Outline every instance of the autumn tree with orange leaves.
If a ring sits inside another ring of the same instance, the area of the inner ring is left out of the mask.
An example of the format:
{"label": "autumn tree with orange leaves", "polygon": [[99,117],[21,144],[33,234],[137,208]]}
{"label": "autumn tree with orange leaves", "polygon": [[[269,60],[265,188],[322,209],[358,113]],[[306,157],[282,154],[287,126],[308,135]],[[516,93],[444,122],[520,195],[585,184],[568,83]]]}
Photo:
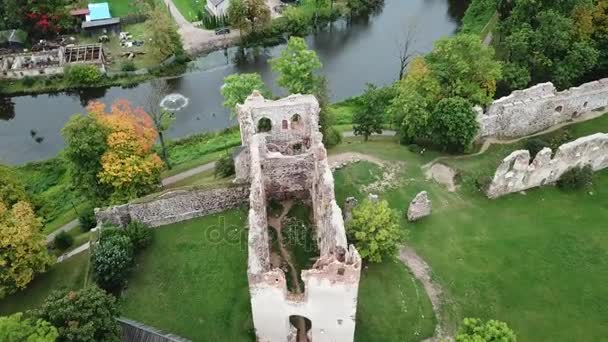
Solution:
{"label": "autumn tree with orange leaves", "polygon": [[91,102],[87,108],[88,116],[77,115],[70,120],[63,131],[66,142],[66,155],[72,166],[73,180],[78,180],[77,175],[90,174],[82,187],[95,188],[97,193],[106,193],[98,198],[102,202],[108,199],[113,203],[118,203],[142,196],[155,190],[160,183],[160,172],[164,166],[158,155],[152,150],[158,135],[151,118],[142,108],[133,108],[127,100],[117,100],[108,111],[102,102]]}

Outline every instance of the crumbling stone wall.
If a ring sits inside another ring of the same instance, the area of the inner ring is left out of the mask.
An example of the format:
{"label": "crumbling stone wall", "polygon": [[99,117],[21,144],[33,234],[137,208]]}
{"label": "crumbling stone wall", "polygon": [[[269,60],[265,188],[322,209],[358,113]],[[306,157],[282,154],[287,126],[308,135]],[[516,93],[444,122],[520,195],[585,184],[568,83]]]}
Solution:
{"label": "crumbling stone wall", "polygon": [[247,202],[249,191],[249,185],[236,186],[202,190],[180,190],[164,193],[159,197],[102,209],[95,212],[98,224],[108,223],[118,226],[123,226],[134,220],[142,222],[154,227],[165,225],[220,212],[228,209],[235,208]]}
{"label": "crumbling stone wall", "polygon": [[[348,246],[341,211],[336,203],[334,195],[334,181],[327,160],[327,156],[318,127],[319,104],[313,96],[293,95],[277,101],[266,100],[256,92],[242,105],[237,106],[244,150],[235,157],[236,165],[249,165],[249,170],[237,170],[237,178],[250,181],[250,191],[248,276],[251,296],[252,314],[258,340],[273,342],[293,341],[295,334],[288,317],[295,315],[306,317],[313,323],[309,333],[313,341],[352,341],[354,337],[358,289],[361,267],[361,260],[354,246]],[[271,269],[266,207],[269,198],[301,198],[309,197],[312,204],[315,229],[320,255],[312,269],[302,271],[302,279],[305,285],[305,294],[290,293],[287,289],[284,271],[278,268]],[[263,117],[273,121],[273,128],[268,132],[258,132],[255,128],[258,120]],[[295,142],[302,143],[301,149],[294,153],[288,149]],[[294,114],[299,114],[297,122],[289,121]]]}
{"label": "crumbling stone wall", "polygon": [[532,162],[530,162],[530,155],[528,150],[519,150],[515,151],[505,158],[499,166],[487,191],[487,197],[496,198],[506,194],[520,191],[556,182],[563,173],[574,167],[589,165],[597,171],[608,167],[608,133],[598,133],[590,136],[583,137],[560,146],[552,159],[552,149],[545,148],[538,153]]}
{"label": "crumbling stone wall", "polygon": [[608,106],[608,78],[583,84],[558,93],[553,84],[549,82],[536,85],[528,89],[515,91],[510,95],[499,99],[493,102],[483,114],[479,108],[477,120],[480,126],[479,138],[485,138],[489,137],[500,138],[519,137],[529,135],[576,118],[583,113],[602,108]]}

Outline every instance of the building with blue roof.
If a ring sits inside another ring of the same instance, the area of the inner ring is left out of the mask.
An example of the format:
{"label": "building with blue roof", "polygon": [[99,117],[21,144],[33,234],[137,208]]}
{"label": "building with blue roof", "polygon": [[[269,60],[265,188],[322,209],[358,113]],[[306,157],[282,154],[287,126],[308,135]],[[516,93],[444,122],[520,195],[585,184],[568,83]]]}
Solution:
{"label": "building with blue roof", "polygon": [[99,34],[116,33],[120,31],[120,18],[112,18],[110,11],[109,4],[105,2],[103,3],[92,3],[88,5],[89,14],[86,16],[86,20],[82,24],[82,29],[86,32],[92,34]]}

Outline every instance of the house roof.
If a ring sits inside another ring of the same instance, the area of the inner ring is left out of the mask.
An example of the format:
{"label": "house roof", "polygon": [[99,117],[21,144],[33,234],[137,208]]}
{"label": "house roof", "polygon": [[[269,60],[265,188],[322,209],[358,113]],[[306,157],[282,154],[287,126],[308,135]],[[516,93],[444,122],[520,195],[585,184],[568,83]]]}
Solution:
{"label": "house roof", "polygon": [[225,1],[227,0],[209,0],[209,2],[210,2],[215,6],[217,7],[218,6],[224,2]]}
{"label": "house roof", "polygon": [[90,13],[87,17],[87,21],[103,20],[112,18],[110,14],[109,7],[108,3],[106,2],[104,3],[99,3],[89,4],[88,7]]}
{"label": "house roof", "polygon": [[14,30],[10,30],[0,31],[0,43],[16,43],[23,44],[26,42],[28,35],[25,31],[18,29],[12,29]]}
{"label": "house roof", "polygon": [[81,26],[83,29],[90,28],[106,26],[118,24],[120,23],[120,18],[111,18],[109,19],[98,20],[92,21],[84,21]]}
{"label": "house roof", "polygon": [[90,14],[90,12],[88,8],[84,8],[86,9],[76,9],[69,11],[70,15],[75,16],[81,16]]}

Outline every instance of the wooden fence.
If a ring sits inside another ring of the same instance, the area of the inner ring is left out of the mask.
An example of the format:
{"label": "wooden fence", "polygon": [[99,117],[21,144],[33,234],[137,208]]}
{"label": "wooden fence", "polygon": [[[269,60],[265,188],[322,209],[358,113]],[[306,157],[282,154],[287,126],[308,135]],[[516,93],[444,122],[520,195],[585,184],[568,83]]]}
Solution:
{"label": "wooden fence", "polygon": [[191,341],[172,334],[167,334],[161,331],[138,322],[123,318],[115,318],[120,323],[122,330],[122,338],[123,342],[189,342]]}

